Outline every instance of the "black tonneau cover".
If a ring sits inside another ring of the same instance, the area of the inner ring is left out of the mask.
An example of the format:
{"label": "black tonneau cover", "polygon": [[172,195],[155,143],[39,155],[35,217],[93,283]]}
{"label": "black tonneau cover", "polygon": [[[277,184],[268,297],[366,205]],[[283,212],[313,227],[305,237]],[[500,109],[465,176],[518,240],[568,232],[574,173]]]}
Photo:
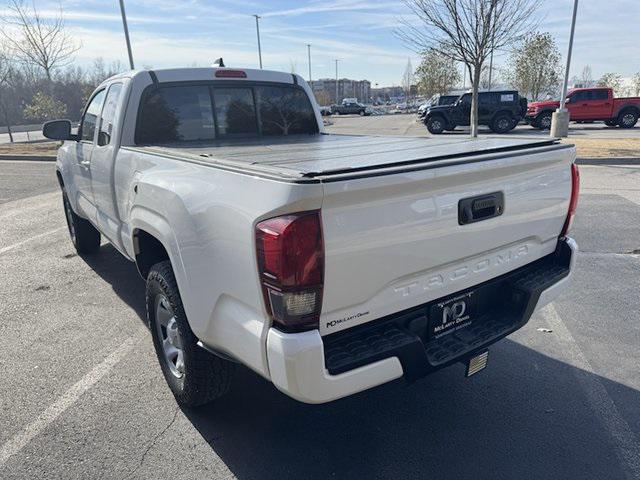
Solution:
{"label": "black tonneau cover", "polygon": [[453,136],[445,138],[343,135],[337,134],[321,134],[312,136],[293,136],[239,142],[190,144],[165,146],[152,146],[136,147],[136,150],[200,163],[209,164],[289,179],[310,179],[345,174],[361,174],[368,171],[440,160],[466,159],[480,155],[494,154],[559,144],[557,139],[540,137],[497,137],[485,136],[474,139],[469,137]]}

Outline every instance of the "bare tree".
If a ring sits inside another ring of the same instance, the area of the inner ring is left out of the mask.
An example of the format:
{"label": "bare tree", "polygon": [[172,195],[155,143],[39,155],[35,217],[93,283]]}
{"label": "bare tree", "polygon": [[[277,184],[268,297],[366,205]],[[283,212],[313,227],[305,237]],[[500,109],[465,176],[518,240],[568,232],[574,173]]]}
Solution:
{"label": "bare tree", "polygon": [[107,65],[102,57],[97,57],[93,62],[92,67],[88,75],[89,80],[95,88],[106,79],[125,70],[122,64],[119,60],[113,61]]}
{"label": "bare tree", "polygon": [[435,94],[447,94],[461,79],[459,70],[451,59],[443,56],[432,50],[427,50],[422,55],[422,60],[415,73],[419,92],[424,95],[430,97]]}
{"label": "bare tree", "polygon": [[52,81],[52,74],[56,69],[69,65],[72,61],[75,53],[81,46],[67,33],[61,6],[56,17],[50,18],[43,17],[38,11],[34,3],[29,5],[23,0],[9,0],[6,13],[2,20],[0,34],[15,58],[21,63],[35,65],[43,71],[48,81]]}
{"label": "bare tree", "polygon": [[466,65],[472,83],[471,136],[477,137],[478,129],[478,89],[483,66],[493,50],[497,50],[521,40],[535,26],[534,13],[539,4],[537,0],[402,0],[419,21],[419,25],[408,19],[401,20],[401,28],[396,29],[396,34],[409,45],[419,52],[430,48],[451,59]]}
{"label": "bare tree", "polygon": [[620,74],[614,73],[609,72],[602,75],[602,76],[598,81],[596,86],[603,87],[608,87],[612,89],[616,95],[620,95],[623,84],[622,78]]}
{"label": "bare tree", "polygon": [[8,56],[4,52],[0,52],[0,109],[2,112],[2,116],[7,128],[7,132],[11,143],[14,142],[11,126],[11,121],[9,113],[10,106],[9,101],[12,96],[11,87],[11,81],[14,71],[13,66]]}
{"label": "bare tree", "polygon": [[592,72],[590,65],[585,65],[582,70],[580,78],[580,83],[581,83],[583,87],[587,88],[592,87],[594,82]]}
{"label": "bare tree", "polygon": [[632,82],[633,96],[640,96],[640,72],[637,72],[632,78]]}
{"label": "bare tree", "polygon": [[405,102],[409,98],[412,82],[413,84],[414,74],[412,64],[409,58],[403,75],[401,84],[405,94]]}
{"label": "bare tree", "polygon": [[561,55],[553,38],[549,33],[533,32],[525,37],[523,42],[513,49],[505,74],[508,83],[518,89],[520,93],[536,102],[546,95],[556,95],[561,82]]}

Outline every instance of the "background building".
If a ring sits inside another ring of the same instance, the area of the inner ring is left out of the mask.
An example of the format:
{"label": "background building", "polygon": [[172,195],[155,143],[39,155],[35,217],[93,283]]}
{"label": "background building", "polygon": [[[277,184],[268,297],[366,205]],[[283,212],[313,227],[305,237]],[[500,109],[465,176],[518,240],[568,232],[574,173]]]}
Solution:
{"label": "background building", "polygon": [[371,82],[367,80],[353,80],[344,78],[338,80],[338,94],[336,99],[336,79],[325,78],[309,82],[313,92],[317,100],[320,105],[327,105],[333,103],[341,103],[343,98],[357,98],[359,103],[369,103],[371,95]]}

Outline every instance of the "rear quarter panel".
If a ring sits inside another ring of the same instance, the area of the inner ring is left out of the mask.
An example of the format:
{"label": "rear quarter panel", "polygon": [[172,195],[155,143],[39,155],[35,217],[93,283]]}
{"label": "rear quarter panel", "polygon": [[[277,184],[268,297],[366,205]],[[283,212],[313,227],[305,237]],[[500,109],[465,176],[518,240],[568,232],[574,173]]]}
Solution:
{"label": "rear quarter panel", "polygon": [[321,208],[322,188],[320,184],[293,184],[228,171],[212,167],[140,152],[134,149],[121,149],[116,168],[116,179],[119,213],[124,223],[123,240],[129,250],[135,257],[133,235],[137,228],[147,231],[157,237],[168,251],[190,325],[196,336],[206,344],[236,358],[263,375],[268,375],[264,344],[270,323],[264,308],[261,290],[258,280],[254,233],[255,224],[260,220],[283,213]]}

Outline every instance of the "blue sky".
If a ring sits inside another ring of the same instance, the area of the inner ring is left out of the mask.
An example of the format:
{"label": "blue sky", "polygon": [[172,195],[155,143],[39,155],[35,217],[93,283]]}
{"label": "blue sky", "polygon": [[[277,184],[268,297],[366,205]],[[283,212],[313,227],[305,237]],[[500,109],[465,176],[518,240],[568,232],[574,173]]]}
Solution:
{"label": "blue sky", "polygon": [[[173,66],[207,66],[222,55],[228,66],[258,67],[254,13],[261,15],[261,35],[264,67],[269,69],[295,71],[306,78],[308,74],[306,44],[311,44],[313,78],[333,77],[335,73],[333,59],[339,59],[339,73],[341,77],[360,79],[365,78],[381,85],[399,85],[408,57],[416,67],[419,58],[392,33],[400,18],[410,14],[400,0],[316,0],[307,1],[275,0],[266,1],[202,0],[125,0],[129,22],[136,66],[168,67]],[[595,77],[612,70],[628,77],[640,70],[640,46],[638,31],[640,20],[640,0],[581,0],[577,24],[571,73],[578,73],[585,64],[590,64]],[[127,65],[118,0],[61,0],[68,26],[83,46],[77,56],[77,62],[87,66],[98,55],[107,61],[118,60]],[[548,31],[555,37],[564,57],[568,40],[572,0],[540,0],[539,18],[540,30]],[[37,7],[45,14],[51,14],[59,2],[51,0],[36,0]],[[506,57],[503,53],[496,61],[500,65]]]}

